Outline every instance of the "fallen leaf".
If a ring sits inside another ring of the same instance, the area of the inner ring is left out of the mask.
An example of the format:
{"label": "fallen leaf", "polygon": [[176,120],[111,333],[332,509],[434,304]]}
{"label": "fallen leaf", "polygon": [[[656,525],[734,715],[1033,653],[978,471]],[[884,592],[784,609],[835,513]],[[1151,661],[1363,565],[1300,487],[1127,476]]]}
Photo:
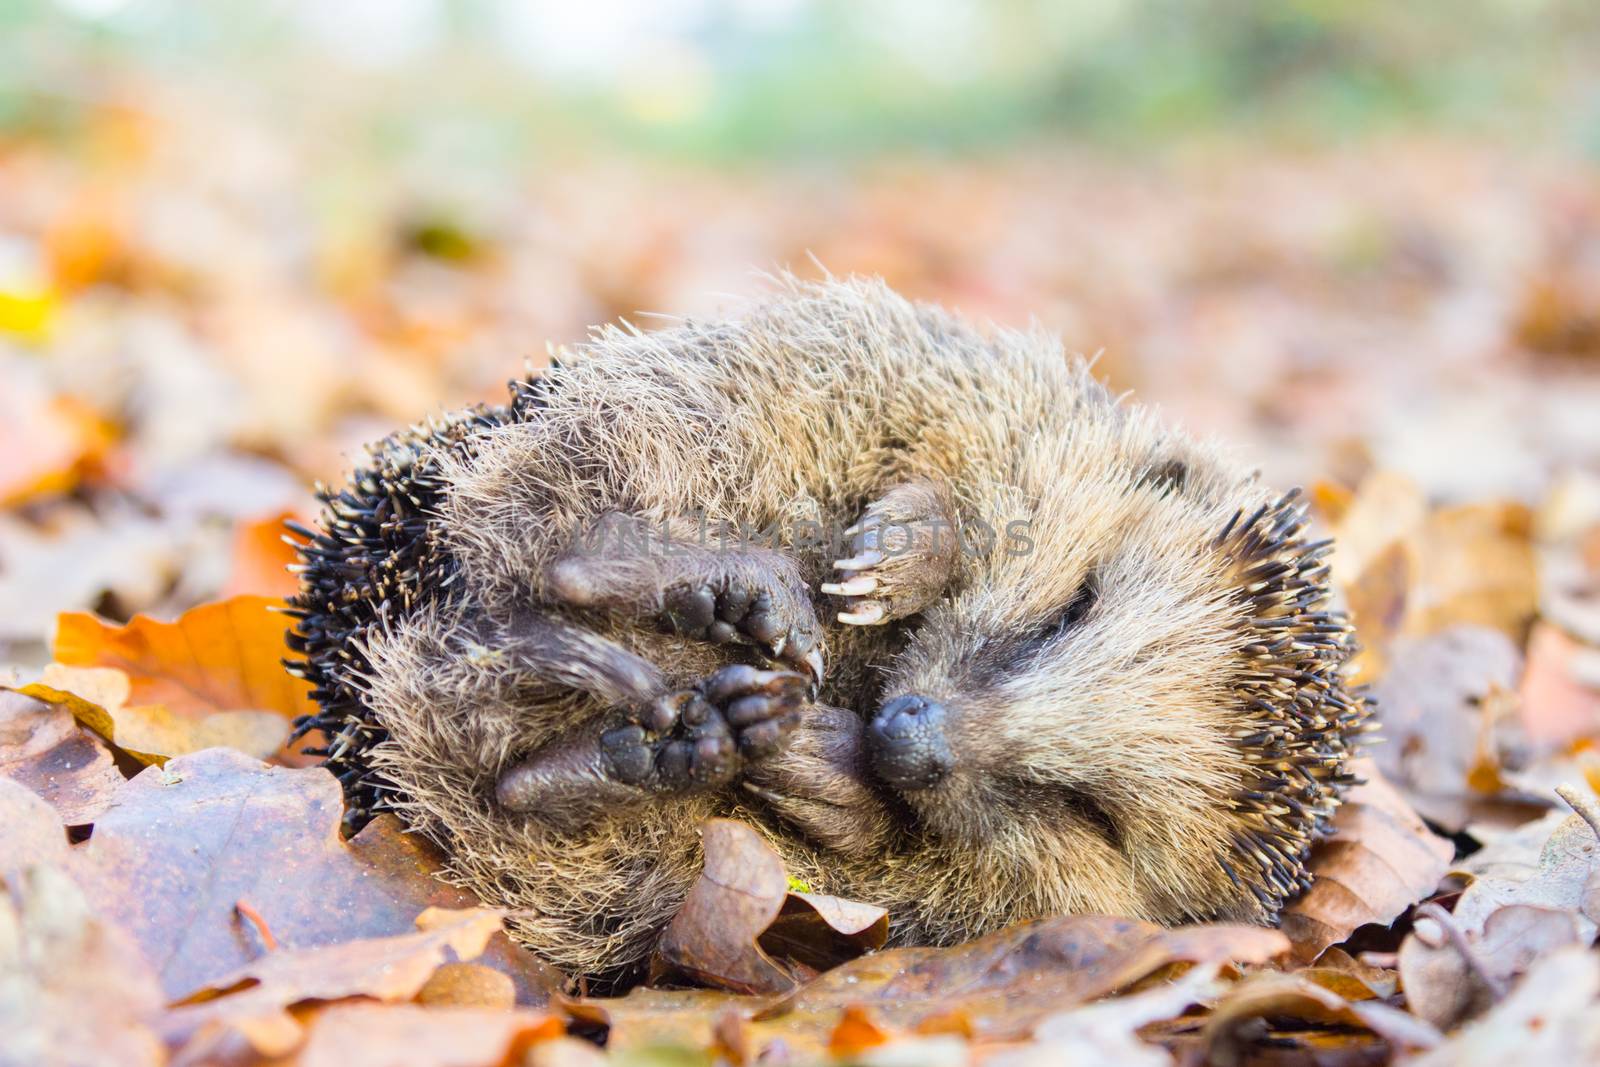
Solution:
{"label": "fallen leaf", "polygon": [[332,1001],[358,996],[389,1002],[410,1000],[418,994],[443,963],[472,960],[483,952],[490,937],[501,929],[501,915],[496,912],[475,909],[436,914],[434,909],[418,917],[419,932],[380,938],[357,939],[305,949],[275,949],[179,1000],[162,1018],[163,1036],[177,1046],[207,1025],[230,1026],[244,1019],[280,1032],[293,1021],[285,1010],[306,1001]]}
{"label": "fallen leaf", "polygon": [[702,825],[704,871],[658,942],[652,972],[657,978],[674,973],[711,986],[744,993],[769,993],[790,990],[798,983],[795,971],[781,960],[785,955],[813,967],[829,966],[882,945],[887,933],[886,914],[879,908],[807,894],[790,895],[788,877],[780,857],[750,826],[735,820],[713,819]]}
{"label": "fallen leaf", "polygon": [[1385,675],[1389,666],[1389,648],[1404,625],[1411,578],[1410,558],[1403,543],[1395,542],[1379,553],[1371,563],[1343,588],[1352,621],[1361,637],[1361,648],[1353,663],[1351,681],[1358,684],[1370,682]]}
{"label": "fallen leaf", "polygon": [[69,853],[66,831],[58,812],[43,799],[21,784],[0,776],[0,876],[8,877],[34,865],[57,865],[65,863]]}
{"label": "fallen leaf", "polygon": [[889,1042],[892,1036],[875,1023],[867,1009],[856,1005],[849,1005],[844,1008],[841,1017],[828,1037],[827,1048],[830,1055],[840,1058],[853,1058],[865,1051]]}
{"label": "fallen leaf", "polygon": [[1353,769],[1367,781],[1351,789],[1335,816],[1330,836],[1314,846],[1309,864],[1315,879],[1310,890],[1289,905],[1282,917],[1281,928],[1294,944],[1294,956],[1305,963],[1316,958],[1324,949],[1345,939],[1363,924],[1387,924],[1434,891],[1445,872],[1455,849],[1448,840],[1431,833],[1401,795],[1364,759]]}
{"label": "fallen leaf", "polygon": [[293,512],[282,512],[272,516],[238,523],[234,528],[232,566],[221,594],[223,598],[245,595],[257,595],[286,599],[299,593],[299,580],[286,568],[300,561],[296,550],[284,540],[286,522],[298,518]]}
{"label": "fallen leaf", "polygon": [[[338,832],[343,806],[338,782],[323,769],[274,768],[229,749],[212,749],[146,769],[119,789],[113,805],[97,820],[92,838],[72,849],[70,869],[100,912],[134,935],[172,1000],[180,999],[251,963],[261,951],[256,937],[235,909],[241,900],[255,908],[285,949],[308,949],[362,938],[413,933],[415,916],[431,905],[458,908],[476,907],[476,898],[433,877],[440,870],[437,854],[415,838],[398,834],[393,818],[377,820],[347,845]],[[497,933],[481,962],[507,971],[518,983],[519,995],[528,1004],[548,998],[554,973]]]}
{"label": "fallen leaf", "polygon": [[986,1061],[997,1067],[1029,1067],[1071,1063],[1075,1067],[1167,1067],[1174,1062],[1169,1052],[1139,1038],[1140,1027],[1177,1016],[1190,1004],[1210,1001],[1227,986],[1219,977],[1221,965],[1215,961],[1195,966],[1175,981],[1046,1017],[1036,1026],[1033,1044],[1026,1048],[1001,1053]]}
{"label": "fallen leaf", "polygon": [[129,705],[132,689],[128,675],[117,668],[77,667],[49,664],[38,682],[22,687],[19,691],[62,708],[113,746],[141,763],[158,765],[173,757],[216,747],[227,747],[258,758],[270,757],[283,746],[290,732],[290,722],[273,711],[223,711],[182,714],[162,704]]}
{"label": "fallen leaf", "polygon": [[1426,816],[1449,830],[1460,830],[1473,814],[1475,798],[1469,778],[1485,747],[1495,750],[1494,723],[1485,719],[1484,702],[1495,692],[1515,690],[1522,659],[1512,640],[1497,630],[1478,626],[1455,626],[1427,636],[1400,639],[1391,647],[1388,673],[1372,687],[1383,743],[1372,747],[1371,758],[1381,772]]}
{"label": "fallen leaf", "polygon": [[1535,867],[1501,866],[1494,874],[1477,877],[1462,893],[1451,914],[1457,924],[1470,937],[1480,933],[1491,914],[1508,905],[1527,905],[1569,912],[1578,917],[1580,933],[1585,940],[1593,940],[1598,930],[1594,919],[1583,914],[1586,887],[1593,872],[1600,868],[1600,801],[1591,790],[1561,789],[1562,794],[1578,811],[1560,822],[1543,845]]}
{"label": "fallen leaf", "polygon": [[760,948],[774,958],[792,960],[817,971],[823,971],[882,947],[887,942],[888,918],[885,910],[876,906],[815,893],[790,891],[777,916],[757,940]]}
{"label": "fallen leaf", "polygon": [[55,661],[71,667],[113,667],[128,674],[131,702],[139,705],[162,704],[176,713],[205,713],[228,710],[268,710],[290,719],[313,710],[309,684],[286,673],[280,662],[285,655],[286,617],[277,610],[283,602],[271,597],[246,595],[194,607],[170,624],[139,615],[123,627],[109,624],[87,613],[65,613],[58,621],[53,647]]}
{"label": "fallen leaf", "polygon": [[[1420,917],[1400,947],[1399,967],[1412,1011],[1437,1026],[1449,1029],[1488,1010],[1503,994],[1510,981],[1525,971],[1534,959],[1566,944],[1590,944],[1596,933],[1595,916],[1588,913],[1590,886],[1600,865],[1600,844],[1595,827],[1580,813],[1558,823],[1541,849],[1536,865],[1509,859],[1479,860],[1480,875],[1464,890],[1450,914],[1438,909]],[[1600,823],[1600,804],[1573,790],[1566,794],[1595,821]]]}
{"label": "fallen leaf", "polygon": [[503,1011],[473,1008],[433,1008],[405,1005],[376,1005],[353,1003],[333,1005],[315,1015],[305,1044],[296,1058],[297,1067],[472,1067],[519,1067],[532,1047],[566,1033],[560,1018],[529,1010]]}
{"label": "fallen leaf", "polygon": [[[1236,1064],[1251,1061],[1251,1053],[1270,1048],[1304,1050],[1305,1029],[1339,1026],[1364,1030],[1368,1027],[1345,998],[1299,973],[1262,972],[1250,976],[1227,991],[1218,1001],[1202,1032],[1203,1063]],[[1293,1020],[1296,1032],[1274,1026],[1262,1030],[1252,1026],[1260,1019]],[[1362,1042],[1352,1041],[1344,1047],[1373,1044],[1372,1038]]]}
{"label": "fallen leaf", "polygon": [[[114,439],[109,426],[84,403],[68,396],[47,394],[26,375],[20,380],[7,374],[7,388],[0,395],[0,501],[0,506],[11,506],[41,496],[69,491],[98,466]],[[0,291],[0,321],[5,317],[6,295]]]}
{"label": "fallen leaf", "polygon": [[1562,630],[1546,622],[1535,623],[1527,648],[1527,665],[1520,688],[1521,723],[1529,738],[1536,742],[1563,745],[1586,738],[1600,738],[1600,691],[1580,681],[1574,663],[1587,651]]}
{"label": "fallen leaf", "polygon": [[471,1007],[509,1010],[515,1006],[517,997],[516,987],[508,975],[480,964],[465,962],[445,963],[437,968],[415,997],[417,1003],[432,1007]]}
{"label": "fallen leaf", "polygon": [[1335,544],[1331,558],[1331,568],[1336,581],[1345,586],[1355,582],[1374,560],[1390,546],[1407,541],[1427,516],[1427,502],[1421,489],[1414,481],[1394,471],[1378,470],[1366,477],[1332,522]]}
{"label": "fallen leaf", "polygon": [[1538,961],[1504,1001],[1431,1051],[1407,1062],[1418,1067],[1497,1067],[1505,1063],[1580,1064],[1600,1062],[1600,956],[1585,948],[1574,946],[1558,950]]}
{"label": "fallen leaf", "polygon": [[166,1061],[161,1042],[149,1025],[163,1003],[158,985],[135,945],[119,930],[95,916],[73,879],[52,864],[38,864],[0,878],[0,1060],[8,1064],[71,1064],[75,1067],[154,1067]]}
{"label": "fallen leaf", "polygon": [[10,690],[0,689],[0,775],[22,784],[53,805],[63,822],[71,826],[92,823],[124,780],[104,742],[78,724],[69,711]]}
{"label": "fallen leaf", "polygon": [[1434,511],[1415,533],[1411,562],[1414,577],[1407,610],[1407,633],[1426,635],[1457,624],[1476,624],[1498,629],[1521,642],[1538,608],[1538,575],[1531,536],[1532,518],[1529,508],[1519,503],[1474,503]]}
{"label": "fallen leaf", "polygon": [[912,947],[878,952],[826,972],[758,1014],[757,1020],[803,1024],[807,1019],[828,1016],[850,1004],[869,1005],[877,1025],[912,1032],[928,1020],[958,1012],[969,1020],[974,1033],[988,1041],[1025,1038],[1040,1018],[1069,1006],[1111,995],[1153,975],[1172,964],[1217,962],[1260,963],[1286,953],[1290,944],[1279,931],[1223,924],[1164,929],[1137,920],[1099,916],[1066,916],[1019,924],[959,946],[943,949]]}

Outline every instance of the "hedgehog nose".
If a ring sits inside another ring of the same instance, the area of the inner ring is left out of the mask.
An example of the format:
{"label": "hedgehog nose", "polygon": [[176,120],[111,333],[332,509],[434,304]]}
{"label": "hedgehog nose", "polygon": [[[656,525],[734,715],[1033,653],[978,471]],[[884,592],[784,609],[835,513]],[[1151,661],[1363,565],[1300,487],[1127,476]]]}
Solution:
{"label": "hedgehog nose", "polygon": [[868,731],[868,745],[873,771],[882,782],[896,790],[911,791],[929,788],[943,780],[953,767],[954,759],[944,732],[946,712],[941,704],[920,695],[904,695],[892,699],[882,706],[872,721]]}

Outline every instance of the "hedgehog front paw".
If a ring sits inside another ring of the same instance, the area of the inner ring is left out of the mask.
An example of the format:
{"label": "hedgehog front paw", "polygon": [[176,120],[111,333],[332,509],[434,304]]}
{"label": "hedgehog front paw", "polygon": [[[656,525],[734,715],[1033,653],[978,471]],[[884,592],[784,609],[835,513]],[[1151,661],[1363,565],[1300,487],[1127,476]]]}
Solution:
{"label": "hedgehog front paw", "polygon": [[896,486],[870,505],[859,520],[844,533],[851,539],[852,556],[834,562],[838,580],[820,585],[822,592],[843,598],[844,609],[836,616],[843,624],[863,626],[880,625],[918,613],[939,598],[948,586],[958,562],[959,533],[941,494],[931,483],[918,481]]}
{"label": "hedgehog front paw", "polygon": [[745,665],[733,665],[722,669],[691,688],[663,695],[649,704],[637,720],[604,732],[599,740],[607,774],[617,781],[663,793],[724,786],[736,777],[744,765],[776,754],[799,723],[809,684],[804,677],[788,671],[767,671]]}
{"label": "hedgehog front paw", "polygon": [[855,713],[843,709],[813,705],[782,753],[749,769],[742,786],[767,804],[775,813],[819,845],[846,855],[878,855],[893,826],[889,811],[868,779],[862,722]]}
{"label": "hedgehog front paw", "polygon": [[820,685],[824,673],[820,627],[808,599],[780,583],[764,582],[749,574],[736,572],[719,574],[673,586],[664,595],[664,621],[676,632],[721,644],[755,643],[773,660],[808,674],[813,685]]}

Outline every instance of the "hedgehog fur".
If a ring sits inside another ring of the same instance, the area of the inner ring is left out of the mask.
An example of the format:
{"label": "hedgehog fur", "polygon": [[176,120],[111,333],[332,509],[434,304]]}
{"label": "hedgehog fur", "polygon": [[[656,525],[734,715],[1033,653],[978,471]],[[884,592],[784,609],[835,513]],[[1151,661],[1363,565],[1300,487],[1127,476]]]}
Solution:
{"label": "hedgehog fur", "polygon": [[[1353,632],[1329,603],[1327,543],[1307,540],[1305,504],[1267,489],[1226,454],[1113,397],[1049,335],[979,328],[868,281],[784,282],[779,293],[732,321],[681,324],[653,333],[605,327],[496,407],[477,408],[387,438],[343,489],[325,490],[318,528],[302,530],[303,590],[294,603],[293,666],[313,683],[328,764],[346,788],[350,826],[392,809],[448,853],[450,877],[517,913],[515,934],[555,963],[588,975],[634,974],[699,873],[699,824],[718,814],[749,820],[813,888],[887,906],[896,943],[950,943],[1029,916],[1093,910],[1170,923],[1216,917],[1268,923],[1309,881],[1305,859],[1339,802],[1369,707],[1345,682]],[[662,531],[847,529],[847,547],[789,537],[667,554],[575,549],[617,515]],[[738,675],[742,705],[701,680],[741,664],[786,670]],[[814,696],[788,681],[821,653],[827,666]]]}

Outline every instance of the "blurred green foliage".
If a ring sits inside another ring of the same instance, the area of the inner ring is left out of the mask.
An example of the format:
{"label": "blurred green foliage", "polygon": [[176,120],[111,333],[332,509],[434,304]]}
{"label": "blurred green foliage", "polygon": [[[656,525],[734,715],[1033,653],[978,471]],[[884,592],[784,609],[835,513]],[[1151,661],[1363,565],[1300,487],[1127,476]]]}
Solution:
{"label": "blurred green foliage", "polygon": [[1600,53],[1600,7],[1591,0],[1282,0],[1094,0],[1071,4],[1037,0],[709,0],[660,4],[545,7],[516,0],[410,0],[387,7],[369,0],[344,24],[326,14],[344,5],[289,1],[209,5],[198,0],[0,0],[0,130],[68,134],[80,109],[110,95],[120,100],[163,78],[258,94],[287,117],[332,107],[381,150],[447,132],[487,154],[616,147],[700,158],[819,157],[911,150],[964,151],[1046,135],[1135,143],[1203,130],[1319,140],[1418,125],[1526,134],[1600,148],[1600,90],[1593,58]]}

